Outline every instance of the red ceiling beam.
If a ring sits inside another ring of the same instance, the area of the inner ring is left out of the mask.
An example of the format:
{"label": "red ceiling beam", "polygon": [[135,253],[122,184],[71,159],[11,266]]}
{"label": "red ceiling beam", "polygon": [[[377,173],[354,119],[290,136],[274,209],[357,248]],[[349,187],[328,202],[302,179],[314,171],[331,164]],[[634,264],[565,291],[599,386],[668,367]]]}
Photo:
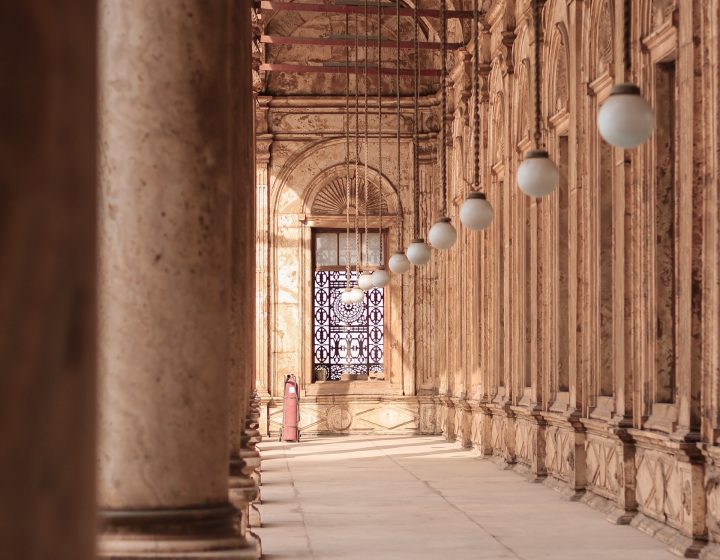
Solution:
{"label": "red ceiling beam", "polygon": [[[269,72],[304,73],[319,73],[342,74],[346,74],[346,67],[343,65],[333,66],[288,64],[282,63],[265,63],[260,65],[259,70]],[[420,76],[431,76],[435,77],[440,76],[440,71],[433,69],[420,69]],[[349,74],[362,74],[366,71],[363,66],[349,66]],[[380,68],[380,72],[384,75],[396,75],[396,69],[391,67]],[[414,76],[414,69],[400,69],[400,76]],[[367,71],[369,75],[377,75],[378,71],[377,67],[368,67]]]}
{"label": "red ceiling beam", "polygon": [[[355,42],[354,38],[335,38],[305,37],[287,37],[262,35],[259,42],[267,44],[294,45],[329,46],[336,47],[355,47]],[[441,43],[433,42],[419,42],[419,48],[427,50],[439,50],[441,47]],[[395,40],[383,40],[381,43],[383,47],[396,48],[397,44]],[[414,47],[413,41],[400,41],[400,48],[409,49]],[[377,46],[379,40],[376,38],[368,38],[368,46]],[[461,43],[447,43],[447,48],[454,49],[464,45]],[[365,38],[361,38],[361,46],[364,46]]]}
{"label": "red ceiling beam", "polygon": [[[255,1],[255,6],[267,11],[286,11],[309,12],[333,13],[348,14],[365,14],[365,6],[355,5],[319,4],[288,2],[283,2],[272,0],[262,0],[259,2]],[[446,15],[448,19],[471,19],[473,16],[473,10],[447,10]],[[440,11],[435,9],[418,9],[418,15],[422,17],[427,17],[440,18]],[[381,6],[382,14],[392,16],[397,14],[397,8],[394,6]],[[410,8],[400,8],[399,12],[401,16],[414,16],[414,10]],[[370,6],[374,10],[377,14],[376,7]]]}

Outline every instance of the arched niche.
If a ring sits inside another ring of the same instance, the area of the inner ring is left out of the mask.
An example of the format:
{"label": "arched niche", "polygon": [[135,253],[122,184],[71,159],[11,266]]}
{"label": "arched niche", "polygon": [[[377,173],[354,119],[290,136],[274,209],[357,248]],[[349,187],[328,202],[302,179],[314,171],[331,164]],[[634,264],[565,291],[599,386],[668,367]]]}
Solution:
{"label": "arched niche", "polygon": [[[316,218],[344,216],[348,207],[347,198],[348,192],[346,180],[350,179],[350,213],[354,215],[356,207],[354,166],[350,166],[349,173],[345,164],[339,164],[326,169],[317,175],[309,185],[306,192],[303,207],[303,212],[306,216]],[[374,217],[379,216],[381,207],[383,216],[398,216],[402,215],[400,200],[391,183],[374,168],[368,167],[367,180],[367,205],[365,201],[365,175],[364,164],[358,167],[358,178],[359,198],[357,206],[358,213],[363,217],[367,206],[367,215]]]}
{"label": "arched niche", "polygon": [[[412,322],[402,320],[403,278],[392,274],[392,281],[385,289],[385,345],[385,381],[319,384],[313,383],[312,367],[313,359],[313,233],[315,229],[344,229],[346,225],[345,213],[347,198],[346,190],[347,168],[345,162],[345,139],[341,137],[313,143],[291,155],[272,179],[270,220],[272,233],[270,254],[271,284],[273,293],[271,313],[274,355],[272,373],[276,386],[280,386],[284,375],[291,373],[299,375],[304,396],[372,394],[403,395],[403,376],[413,375],[402,342],[413,328]],[[383,228],[386,232],[388,253],[397,233],[404,225],[400,192],[388,178],[368,164],[369,228],[379,228],[380,199],[377,187],[382,187]],[[362,160],[357,167],[361,186],[360,222],[363,227],[365,166]],[[392,150],[386,154],[388,170],[393,171],[396,157]],[[409,191],[402,190],[405,201],[409,205]],[[351,223],[354,223],[354,206],[351,206]],[[371,139],[370,161],[374,163]],[[354,164],[350,166],[351,177],[355,171]]]}

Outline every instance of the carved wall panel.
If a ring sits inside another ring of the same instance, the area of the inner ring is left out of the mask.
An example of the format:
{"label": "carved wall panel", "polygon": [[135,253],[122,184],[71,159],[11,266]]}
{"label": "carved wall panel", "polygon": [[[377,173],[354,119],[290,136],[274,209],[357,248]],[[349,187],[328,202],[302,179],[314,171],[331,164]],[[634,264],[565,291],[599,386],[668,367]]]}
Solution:
{"label": "carved wall panel", "polygon": [[588,482],[588,486],[593,492],[612,500],[616,500],[624,483],[624,466],[617,446],[614,442],[601,437],[596,437],[589,435],[586,444],[586,458]]}
{"label": "carved wall panel", "polygon": [[[360,399],[356,397],[335,397],[331,399],[309,398],[301,401],[300,431],[307,434],[326,433],[360,433],[393,434],[400,433],[407,434],[417,433],[420,429],[420,407],[415,399],[394,399],[389,402],[376,398]],[[278,434],[282,426],[282,405],[270,409],[269,416],[270,438]]]}
{"label": "carved wall panel", "polygon": [[524,466],[532,473],[537,476],[543,476],[546,472],[546,468],[545,464],[546,460],[544,431],[545,427],[539,423],[537,418],[518,415],[515,420],[515,439],[514,448],[516,461]]}
{"label": "carved wall panel", "polygon": [[574,433],[558,426],[550,425],[545,429],[545,438],[546,466],[548,473],[566,482],[570,482],[571,474],[575,467],[574,440]]}

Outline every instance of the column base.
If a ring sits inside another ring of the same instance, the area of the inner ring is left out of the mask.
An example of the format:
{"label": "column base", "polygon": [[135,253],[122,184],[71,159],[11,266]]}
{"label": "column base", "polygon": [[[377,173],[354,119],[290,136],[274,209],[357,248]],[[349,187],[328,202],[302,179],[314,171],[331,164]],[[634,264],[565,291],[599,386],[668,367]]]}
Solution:
{"label": "column base", "polygon": [[255,504],[251,503],[249,506],[249,516],[248,518],[249,526],[254,528],[258,528],[262,527],[261,515],[259,510]]}
{"label": "column base", "polygon": [[244,476],[240,477],[231,476],[229,480],[229,494],[231,504],[237,507],[243,507],[242,503],[248,504],[259,499],[259,489],[252,479]]}
{"label": "column base", "polygon": [[667,546],[674,553],[682,558],[698,558],[703,548],[707,545],[706,541],[697,539],[684,535],[678,530],[666,524],[656,520],[640,512],[633,519],[629,525],[655,538]]}
{"label": "column base", "polygon": [[165,559],[192,560],[241,560],[258,558],[255,543],[250,543],[236,531],[237,511],[230,503],[217,506],[171,509],[113,510],[101,512],[102,529],[98,542],[98,557],[107,560]]}

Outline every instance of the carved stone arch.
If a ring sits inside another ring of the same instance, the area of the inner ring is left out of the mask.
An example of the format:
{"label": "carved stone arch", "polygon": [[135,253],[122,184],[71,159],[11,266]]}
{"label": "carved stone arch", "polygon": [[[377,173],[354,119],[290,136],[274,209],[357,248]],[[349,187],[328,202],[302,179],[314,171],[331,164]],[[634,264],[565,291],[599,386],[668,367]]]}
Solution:
{"label": "carved stone arch", "polygon": [[517,79],[515,91],[515,100],[514,105],[516,112],[516,118],[515,143],[519,144],[531,138],[532,134],[534,111],[534,96],[531,92],[532,85],[531,76],[531,66],[530,59],[524,58],[516,65],[516,73]]}
{"label": "carved stone arch", "polygon": [[492,164],[502,161],[505,152],[504,131],[504,119],[505,105],[503,92],[499,91],[492,95],[491,110],[491,120],[489,149]]}
{"label": "carved stone arch", "polygon": [[588,27],[589,33],[589,49],[588,72],[589,80],[592,81],[607,73],[611,78],[614,74],[613,62],[615,58],[615,43],[614,0],[594,0],[590,9],[589,23]]}
{"label": "carved stone arch", "polygon": [[490,71],[488,80],[489,88],[489,137],[488,146],[489,162],[493,164],[501,161],[505,153],[504,136],[505,105],[502,62],[497,58],[492,61],[492,67]]}
{"label": "carved stone arch", "polygon": [[514,112],[512,120],[514,126],[512,143],[516,145],[522,143],[525,139],[530,137],[531,133],[533,116],[533,102],[534,96],[531,92],[533,87],[531,58],[532,54],[530,41],[532,30],[532,21],[530,17],[523,17],[520,23],[514,47],[515,85],[513,89],[513,108]]}
{"label": "carved stone arch", "polygon": [[569,40],[565,24],[557,21],[551,30],[546,50],[547,72],[545,103],[546,111],[549,117],[566,112],[568,108],[569,98],[569,76],[568,61],[569,57],[568,46]]}
{"label": "carved stone arch", "polygon": [[[326,169],[313,178],[306,189],[303,204],[303,212],[310,216],[341,216],[345,214],[347,206],[347,195],[346,184],[347,172],[344,164],[339,164]],[[399,197],[392,184],[375,169],[368,167],[368,215],[379,215],[381,206],[383,215],[402,215],[402,210]],[[359,174],[360,198],[358,208],[360,214],[365,214],[364,185],[364,167]],[[355,211],[354,194],[351,194],[350,210],[353,215]],[[382,199],[379,195],[378,184],[382,185]],[[354,185],[353,176],[351,169],[351,185]]]}

